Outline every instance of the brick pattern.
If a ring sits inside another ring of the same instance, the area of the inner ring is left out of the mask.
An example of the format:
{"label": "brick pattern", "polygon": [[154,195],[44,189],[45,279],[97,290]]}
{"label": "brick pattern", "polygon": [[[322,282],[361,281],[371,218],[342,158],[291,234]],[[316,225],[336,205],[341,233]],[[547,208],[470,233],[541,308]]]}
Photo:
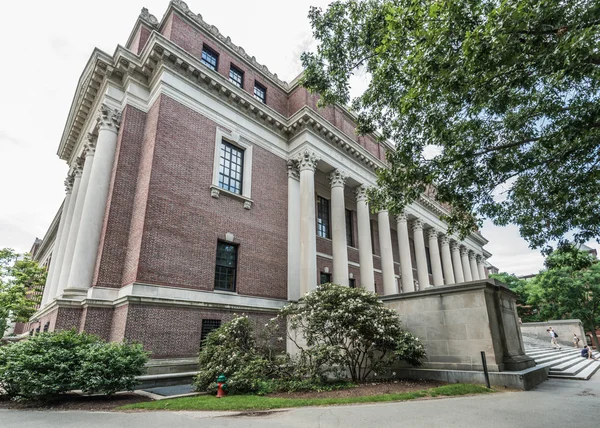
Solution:
{"label": "brick pattern", "polygon": [[119,287],[126,284],[123,280],[123,275],[126,262],[127,248],[135,198],[136,183],[142,150],[146,120],[146,113],[128,105],[123,112],[121,124],[121,128],[117,142],[116,153],[105,214],[103,230],[99,247],[98,259],[93,284],[105,287]]}
{"label": "brick pattern", "polygon": [[69,308],[59,307],[57,312],[54,326],[50,325],[51,328],[50,331],[65,330],[74,329],[78,329],[80,325],[80,321],[82,312],[82,308]]}
{"label": "brick pattern", "polygon": [[110,340],[111,331],[113,314],[113,308],[85,307],[82,312],[79,329],[79,332],[85,331],[89,333],[97,335],[106,341]]}
{"label": "brick pattern", "polygon": [[124,340],[126,327],[127,327],[128,305],[122,305],[117,307],[113,310],[111,323],[112,325],[110,332],[109,340],[115,342],[121,342]]}
{"label": "brick pattern", "polygon": [[[202,319],[218,319],[225,323],[233,318],[235,312],[200,308],[182,308],[148,305],[129,304],[127,310],[127,316],[125,334],[125,340],[139,342],[144,344],[144,348],[152,353],[151,358],[174,358],[195,356],[198,352],[200,345]],[[247,313],[257,332],[261,329],[275,314]],[[280,329],[283,338],[285,334],[285,324]]]}

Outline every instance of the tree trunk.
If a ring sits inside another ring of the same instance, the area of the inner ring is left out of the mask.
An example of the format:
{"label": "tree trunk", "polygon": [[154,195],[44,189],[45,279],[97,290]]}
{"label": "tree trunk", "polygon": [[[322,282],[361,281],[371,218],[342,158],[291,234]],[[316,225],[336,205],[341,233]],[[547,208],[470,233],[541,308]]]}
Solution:
{"label": "tree trunk", "polygon": [[600,345],[599,340],[596,334],[596,330],[595,328],[591,330],[592,341],[593,345],[596,349],[596,350],[600,352]]}

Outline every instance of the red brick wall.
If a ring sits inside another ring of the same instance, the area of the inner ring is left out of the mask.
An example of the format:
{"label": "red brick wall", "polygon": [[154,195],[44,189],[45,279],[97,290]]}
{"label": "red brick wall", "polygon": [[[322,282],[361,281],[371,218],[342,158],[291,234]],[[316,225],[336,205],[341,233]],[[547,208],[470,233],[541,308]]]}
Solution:
{"label": "red brick wall", "polygon": [[[80,321],[82,312],[82,308],[68,308],[60,307],[56,314],[56,318],[54,326],[50,325],[50,331],[61,330],[78,329],[80,325]],[[42,326],[45,324],[42,322]]]}
{"label": "red brick wall", "polygon": [[113,312],[113,308],[86,307],[82,311],[79,328],[79,332],[84,331],[88,333],[97,335],[105,340],[110,341]]}
{"label": "red brick wall", "polygon": [[[287,162],[256,145],[253,149],[252,196],[254,202],[250,210],[244,209],[242,201],[222,194],[219,200],[209,196],[212,180],[216,127],[214,122],[163,95],[160,101],[152,163],[137,276],[137,281],[142,282],[208,290],[213,290],[217,241],[231,231],[239,244],[237,290],[239,294],[286,299],[287,292]],[[146,126],[146,136],[150,132]]]}
{"label": "red brick wall", "polygon": [[219,54],[217,67],[217,71],[228,80],[230,67],[231,63],[244,72],[244,82],[243,89],[253,95],[255,80],[267,89],[266,104],[284,116],[288,116],[287,107],[287,95],[285,91],[272,84],[259,73],[255,71],[237,58],[230,54],[229,51],[202,33],[175,12],[172,12],[172,18],[168,17],[170,21],[163,30],[163,35],[182,48],[196,58],[201,59],[201,56],[204,42],[210,48]]}
{"label": "red brick wall", "polygon": [[105,287],[119,287],[126,284],[123,277],[124,269],[126,262],[127,248],[135,198],[136,185],[144,138],[144,132],[146,121],[146,114],[134,107],[127,105],[123,112],[112,175],[100,244],[95,276],[92,284]]}
{"label": "red brick wall", "polygon": [[134,53],[138,54],[142,51],[145,46],[148,39],[151,33],[151,30],[143,24],[141,24],[138,29],[135,36],[131,43],[131,45],[126,47]]}

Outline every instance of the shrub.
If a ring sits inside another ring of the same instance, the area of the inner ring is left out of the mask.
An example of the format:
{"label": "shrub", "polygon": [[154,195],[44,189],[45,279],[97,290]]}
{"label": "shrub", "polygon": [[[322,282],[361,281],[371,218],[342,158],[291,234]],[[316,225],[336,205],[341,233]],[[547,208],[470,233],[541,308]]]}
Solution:
{"label": "shrub", "polygon": [[[360,288],[352,288],[331,284],[323,284],[296,303],[292,303],[281,309],[280,316],[288,319],[288,331],[295,331],[296,335],[289,334],[300,350],[298,360],[299,364],[307,368],[310,376],[321,379],[342,377],[347,370],[353,381],[364,381],[372,374],[387,368],[395,361],[402,360],[414,365],[420,365],[425,356],[424,347],[418,338],[402,329],[398,315],[393,309],[385,307],[376,294]],[[299,343],[294,337],[304,337],[305,345]]]}
{"label": "shrub", "polygon": [[119,390],[131,389],[134,384],[134,376],[141,374],[148,355],[138,344],[122,344],[106,343],[96,336],[85,333],[79,334],[72,330],[49,333],[42,333],[24,341],[0,348],[0,386],[11,399],[46,399],[71,390],[79,389],[92,393],[113,393]]}

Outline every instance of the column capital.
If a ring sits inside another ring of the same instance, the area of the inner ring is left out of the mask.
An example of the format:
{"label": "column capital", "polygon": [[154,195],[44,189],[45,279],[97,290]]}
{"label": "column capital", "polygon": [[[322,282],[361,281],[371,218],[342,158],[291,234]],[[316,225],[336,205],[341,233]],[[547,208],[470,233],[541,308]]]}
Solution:
{"label": "column capital", "polygon": [[438,237],[438,231],[434,228],[430,228],[427,230],[428,238],[431,239],[437,239]]}
{"label": "column capital", "polygon": [[407,222],[407,218],[406,213],[402,212],[396,216],[396,219],[397,223],[403,222],[405,223]]}
{"label": "column capital", "polygon": [[359,202],[366,202],[368,201],[367,188],[365,185],[361,185],[357,187],[354,190],[356,196],[356,200]]}
{"label": "column capital", "polygon": [[81,178],[83,171],[83,169],[81,165],[78,164],[73,167],[73,174],[74,178]]}
{"label": "column capital", "polygon": [[449,246],[451,242],[451,240],[449,236],[447,235],[441,235],[441,245],[444,246]]}
{"label": "column capital", "polygon": [[411,226],[413,230],[414,231],[423,230],[423,223],[420,219],[416,219],[412,222]]}
{"label": "column capital", "polygon": [[468,256],[469,254],[469,250],[464,246],[460,246],[460,252],[461,256]]}
{"label": "column capital", "polygon": [[86,159],[89,156],[93,156],[95,153],[97,141],[97,136],[94,135],[90,133],[89,132],[87,138],[88,142],[84,147]]}
{"label": "column capital", "polygon": [[468,251],[469,259],[474,260],[476,259],[476,255],[474,251],[470,250]]}
{"label": "column capital", "polygon": [[345,185],[345,182],[348,176],[347,175],[344,171],[338,169],[334,169],[329,173],[328,178],[329,179],[331,188],[338,187],[342,187],[342,189]]}
{"label": "column capital", "polygon": [[296,180],[299,180],[299,171],[297,163],[295,160],[289,159],[287,162],[287,170],[288,178],[292,178]]}
{"label": "column capital", "polygon": [[480,254],[476,254],[476,261],[479,263],[483,263],[485,262],[485,258],[481,255]]}
{"label": "column capital", "polygon": [[97,121],[99,130],[108,130],[117,133],[120,125],[121,117],[121,112],[106,105],[107,104],[102,104],[99,109],[98,114]]}
{"label": "column capital", "polygon": [[72,192],[73,187],[74,179],[73,175],[67,175],[67,176],[64,181],[65,189],[66,193],[68,194]]}
{"label": "column capital", "polygon": [[451,250],[454,251],[460,251],[460,249],[461,247],[459,242],[455,240],[451,239],[450,238],[450,242]]}
{"label": "column capital", "polygon": [[295,159],[299,166],[300,171],[306,170],[310,170],[314,172],[316,170],[317,164],[320,159],[314,151],[308,149],[304,149],[297,155]]}

